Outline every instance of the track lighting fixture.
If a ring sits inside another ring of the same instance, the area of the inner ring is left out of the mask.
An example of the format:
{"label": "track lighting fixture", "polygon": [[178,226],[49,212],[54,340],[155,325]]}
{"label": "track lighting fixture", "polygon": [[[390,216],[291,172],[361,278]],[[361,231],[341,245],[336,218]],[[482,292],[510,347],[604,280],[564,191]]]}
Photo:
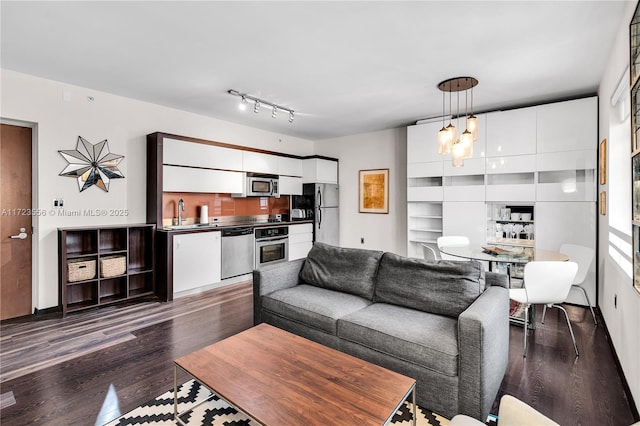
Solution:
{"label": "track lighting fixture", "polygon": [[[443,81],[438,84],[438,88],[443,92],[443,124],[437,136],[438,154],[452,154],[452,165],[455,167],[460,167],[464,165],[464,159],[472,158],[473,154],[473,147],[474,143],[477,138],[478,127],[477,118],[473,114],[473,88],[478,84],[478,80],[472,77],[458,77]],[[457,105],[456,116],[458,126],[460,121],[460,92],[465,91],[464,131],[457,137],[456,132],[456,128],[452,123],[452,92],[456,92],[457,100]],[[449,125],[445,127],[445,92],[449,92]],[[468,92],[471,92],[471,115],[468,114]]]}
{"label": "track lighting fixture", "polygon": [[271,108],[272,112],[272,118],[276,118],[279,110],[289,113],[288,119],[289,123],[293,123],[295,117],[294,110],[260,99],[245,93],[241,93],[235,90],[231,89],[227,91],[230,95],[241,97],[241,102],[239,108],[242,110],[246,109],[246,105],[249,100],[254,102],[254,113],[259,113],[261,108],[263,107]]}

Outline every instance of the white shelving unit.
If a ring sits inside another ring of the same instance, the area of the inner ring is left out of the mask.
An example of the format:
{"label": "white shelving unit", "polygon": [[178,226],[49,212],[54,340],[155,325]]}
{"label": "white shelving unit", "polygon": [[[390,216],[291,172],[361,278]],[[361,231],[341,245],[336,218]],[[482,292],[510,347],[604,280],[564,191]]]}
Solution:
{"label": "white shelving unit", "polygon": [[422,243],[436,243],[437,238],[443,234],[442,217],[442,203],[436,202],[410,202],[408,205],[408,231],[409,235],[408,242],[408,256],[414,258],[423,258]]}

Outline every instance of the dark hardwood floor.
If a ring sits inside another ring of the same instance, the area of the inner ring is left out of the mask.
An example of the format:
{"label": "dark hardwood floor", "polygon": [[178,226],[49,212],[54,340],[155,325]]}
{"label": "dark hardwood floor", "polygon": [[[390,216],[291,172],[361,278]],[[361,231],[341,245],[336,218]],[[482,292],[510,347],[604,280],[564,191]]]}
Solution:
{"label": "dark hardwood floor", "polygon": [[[0,424],[5,425],[93,425],[102,409],[107,418],[116,418],[118,412],[124,413],[173,387],[173,360],[252,326],[252,306],[251,283],[241,283],[163,304],[168,320],[161,321],[154,312],[154,321],[129,331],[134,338],[7,380],[0,384],[0,393],[13,392],[17,403],[0,411]],[[549,310],[544,326],[538,322],[536,331],[531,333],[527,359],[522,357],[522,327],[511,326],[510,359],[508,371],[495,404],[503,393],[508,393],[530,404],[562,425],[613,425],[628,426],[634,422],[634,415],[626,396],[603,325],[595,326],[588,310],[573,306],[568,307],[581,356],[576,359],[566,325],[556,309]],[[29,329],[37,329],[40,321],[32,318],[2,323],[2,331],[20,329],[22,338],[29,335]],[[66,320],[82,322],[82,316],[95,317],[96,311],[71,315],[65,319],[46,319],[48,327],[56,328],[56,320],[61,328]],[[187,377],[182,372],[178,381],[186,381]],[[193,312],[194,302],[199,308]]]}

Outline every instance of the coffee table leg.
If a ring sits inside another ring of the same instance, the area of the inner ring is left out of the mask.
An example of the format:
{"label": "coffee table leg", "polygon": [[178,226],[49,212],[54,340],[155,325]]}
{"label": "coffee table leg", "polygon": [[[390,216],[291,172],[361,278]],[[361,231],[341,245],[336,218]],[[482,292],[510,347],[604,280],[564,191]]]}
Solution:
{"label": "coffee table leg", "polygon": [[412,392],[412,396],[413,416],[413,426],[416,426],[417,424],[417,408],[416,399],[415,384],[414,384]]}
{"label": "coffee table leg", "polygon": [[177,386],[177,369],[178,367],[174,365],[174,420],[177,420],[178,410],[178,405]]}

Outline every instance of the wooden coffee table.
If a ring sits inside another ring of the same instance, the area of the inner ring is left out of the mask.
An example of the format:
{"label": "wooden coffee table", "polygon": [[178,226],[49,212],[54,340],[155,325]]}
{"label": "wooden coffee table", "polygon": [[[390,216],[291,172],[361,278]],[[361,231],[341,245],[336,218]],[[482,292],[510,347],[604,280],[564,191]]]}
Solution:
{"label": "wooden coffee table", "polygon": [[175,360],[174,386],[174,419],[182,424],[177,411],[177,376],[178,368],[182,369],[214,393],[261,424],[268,425],[325,425],[340,424],[379,425],[389,423],[396,412],[411,394],[412,400],[413,424],[416,425],[415,380],[271,326],[262,324]]}

